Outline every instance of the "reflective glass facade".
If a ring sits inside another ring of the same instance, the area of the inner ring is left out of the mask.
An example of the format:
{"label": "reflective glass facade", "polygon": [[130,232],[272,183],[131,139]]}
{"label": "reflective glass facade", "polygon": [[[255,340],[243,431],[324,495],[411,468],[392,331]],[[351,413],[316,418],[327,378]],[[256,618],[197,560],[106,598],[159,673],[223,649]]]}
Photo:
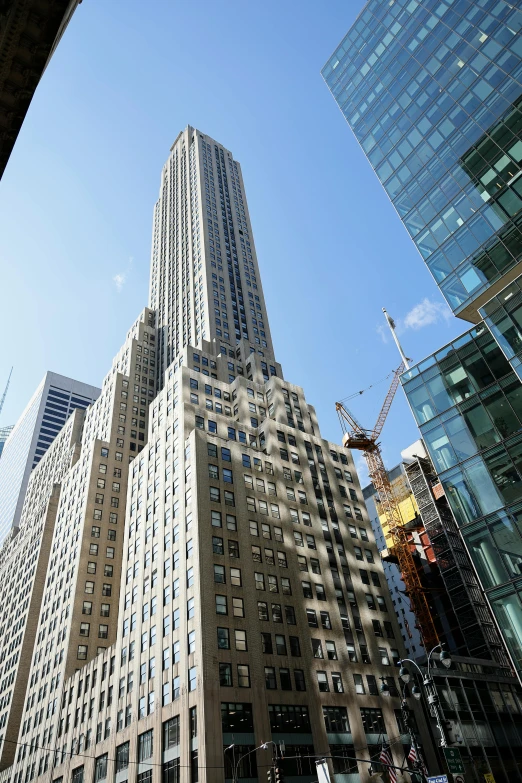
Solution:
{"label": "reflective glass facade", "polygon": [[371,0],[323,69],[323,77],[452,310],[470,321],[477,322],[477,306],[490,298],[489,287],[502,288],[519,273],[522,256],[522,52],[522,1],[490,0]]}
{"label": "reflective glass facade", "polygon": [[437,470],[448,500],[517,668],[522,672],[522,605],[519,592],[522,588],[522,384],[485,324],[480,324],[402,375],[403,386],[431,458]]}
{"label": "reflective glass facade", "polygon": [[324,79],[453,312],[478,325],[401,376],[402,383],[428,451],[518,671],[522,674],[522,33],[522,0],[370,0],[323,70]]}
{"label": "reflective glass facade", "polygon": [[522,277],[519,277],[496,296],[491,299],[479,312],[518,376],[522,379]]}

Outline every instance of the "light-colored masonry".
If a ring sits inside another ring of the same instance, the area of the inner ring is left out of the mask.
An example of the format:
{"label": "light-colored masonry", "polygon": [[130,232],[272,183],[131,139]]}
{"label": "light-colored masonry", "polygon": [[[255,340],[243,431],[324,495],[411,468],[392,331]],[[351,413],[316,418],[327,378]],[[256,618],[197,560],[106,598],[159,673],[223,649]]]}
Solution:
{"label": "light-colored masonry", "polygon": [[[399,765],[410,745],[401,719],[397,661],[405,652],[351,454],[322,438],[314,410],[299,387],[286,381],[273,352],[240,168],[228,150],[189,126],[177,139],[162,173],[160,196],[154,215],[150,303],[132,328],[103,385],[101,396],[87,411],[71,463],[55,478],[50,474],[36,494],[50,544],[38,543],[41,564],[26,579],[28,598],[38,604],[38,625],[23,634],[18,672],[20,700],[5,705],[1,783],[129,781],[167,783],[265,778],[275,744],[284,741],[286,779],[314,780],[314,754],[328,754],[339,783],[367,777],[368,767],[349,758],[378,756],[385,737]],[[20,584],[7,578],[1,582],[5,606],[17,601]],[[42,459],[39,472],[73,442],[73,431]],[[4,556],[4,571],[16,555],[16,539]],[[384,700],[378,693],[384,677],[393,695]]]}

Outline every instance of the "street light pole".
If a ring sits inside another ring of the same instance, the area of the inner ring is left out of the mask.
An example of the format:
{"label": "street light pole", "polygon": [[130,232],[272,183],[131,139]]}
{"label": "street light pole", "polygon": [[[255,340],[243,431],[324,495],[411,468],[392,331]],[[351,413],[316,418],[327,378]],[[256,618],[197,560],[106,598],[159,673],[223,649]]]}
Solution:
{"label": "street light pole", "polygon": [[423,766],[415,734],[414,726],[411,721],[411,712],[405,698],[401,701],[402,715],[405,725],[410,735],[411,744],[415,752],[415,760],[413,763],[415,767],[415,772],[419,774],[424,782],[425,781],[428,773]]}
{"label": "street light pole", "polygon": [[[422,678],[422,682],[425,688],[428,702],[432,716],[435,718],[440,734],[440,746],[444,748],[448,746],[449,744],[443,717],[440,705],[440,701],[433,678],[431,676],[431,668],[432,656],[435,651],[439,649],[441,650],[440,660],[447,669],[451,664],[451,659],[449,653],[443,649],[443,645],[438,643],[431,651],[428,656],[427,663],[427,673],[425,676],[416,662],[410,659],[404,659],[398,662],[401,667],[399,675],[404,682],[408,683],[411,676],[409,671],[403,664],[407,662],[414,665]],[[421,693],[415,684],[412,688],[412,695],[419,700]]]}

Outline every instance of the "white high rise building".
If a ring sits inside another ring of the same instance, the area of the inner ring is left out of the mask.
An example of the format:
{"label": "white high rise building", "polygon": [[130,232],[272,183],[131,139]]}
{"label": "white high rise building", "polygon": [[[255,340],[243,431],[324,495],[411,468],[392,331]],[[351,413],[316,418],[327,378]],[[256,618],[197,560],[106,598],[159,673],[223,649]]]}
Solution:
{"label": "white high rise building", "polygon": [[76,407],[84,409],[99,396],[101,389],[52,372],[47,372],[35,391],[22,414],[10,433],[3,447],[0,465],[0,546],[12,528],[18,528],[30,474],[41,459]]}

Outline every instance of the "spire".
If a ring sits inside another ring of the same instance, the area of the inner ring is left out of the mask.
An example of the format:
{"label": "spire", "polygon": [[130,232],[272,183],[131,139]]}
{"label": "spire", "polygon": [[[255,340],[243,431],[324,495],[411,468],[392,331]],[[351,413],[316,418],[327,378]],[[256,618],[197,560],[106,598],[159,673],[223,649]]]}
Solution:
{"label": "spire", "polygon": [[12,373],[13,369],[13,366],[10,371],[8,379],[2,397],[0,401],[0,414],[1,414],[5,400],[9,386]]}

